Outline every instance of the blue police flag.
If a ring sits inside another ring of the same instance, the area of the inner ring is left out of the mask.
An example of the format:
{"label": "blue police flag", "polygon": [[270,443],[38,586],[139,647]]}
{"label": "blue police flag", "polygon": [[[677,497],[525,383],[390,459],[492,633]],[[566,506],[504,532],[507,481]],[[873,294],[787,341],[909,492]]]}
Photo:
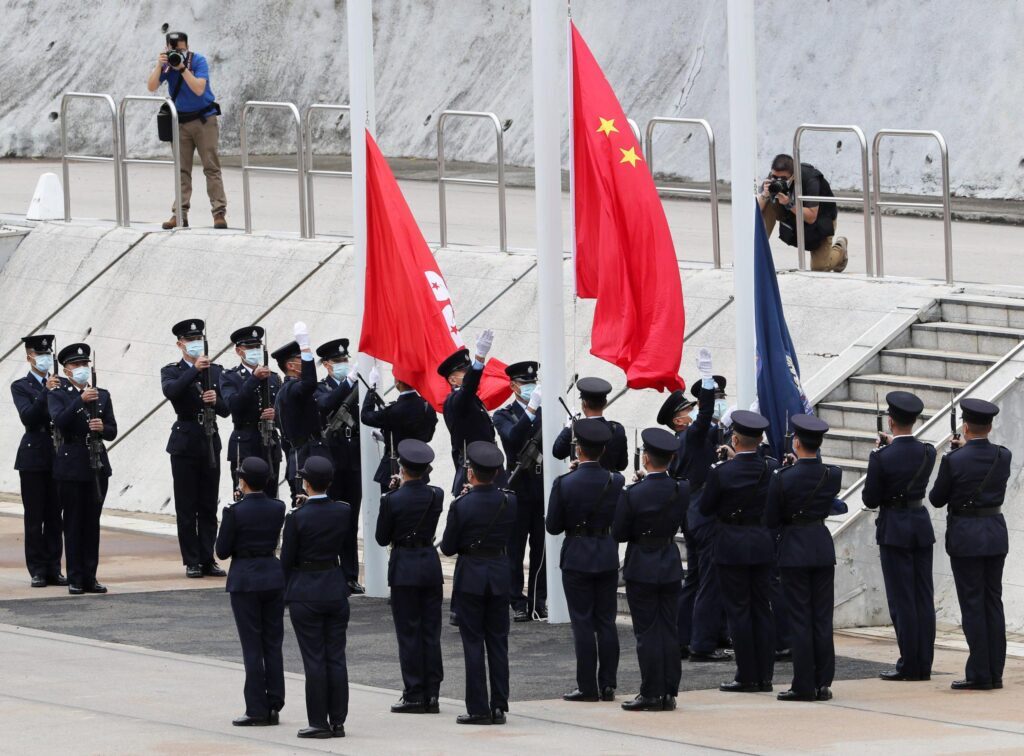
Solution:
{"label": "blue police flag", "polygon": [[798,414],[811,414],[812,410],[801,384],[797,354],[786,323],[773,259],[762,217],[755,201],[754,264],[755,288],[755,317],[757,394],[759,411],[771,424],[766,434],[774,455],[780,459],[784,453],[788,418]]}

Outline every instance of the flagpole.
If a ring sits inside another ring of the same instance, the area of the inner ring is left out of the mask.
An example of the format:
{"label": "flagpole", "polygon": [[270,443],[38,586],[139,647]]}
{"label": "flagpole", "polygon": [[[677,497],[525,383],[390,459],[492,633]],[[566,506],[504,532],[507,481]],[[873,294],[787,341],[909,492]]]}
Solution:
{"label": "flagpole", "polygon": [[[356,310],[361,332],[365,305],[367,222],[367,163],[366,130],[375,133],[374,98],[373,33],[371,0],[349,0],[347,6],[350,95],[350,128],[351,144],[353,229],[356,269]],[[381,457],[371,434],[364,428],[360,435],[360,470],[362,493],[362,508],[364,581],[368,596],[387,597],[387,552],[376,543],[374,536],[380,500],[380,486],[372,479]],[[368,375],[373,360],[369,355],[357,353],[359,374]]]}
{"label": "flagpole", "polygon": [[732,200],[732,221],[734,256],[733,268],[736,318],[736,378],[738,407],[747,409],[756,398],[754,287],[754,216],[752,192],[757,180],[756,81],[754,14],[753,0],[728,0],[727,13],[729,76],[729,106]]}
{"label": "flagpole", "polygon": [[[537,234],[538,300],[541,378],[543,386],[542,415],[544,446],[543,463],[546,512],[553,480],[567,468],[552,455],[552,443],[563,425],[559,399],[565,385],[565,347],[563,295],[563,258],[561,212],[561,105],[557,88],[550,86],[550,74],[558,70],[560,47],[559,33],[565,20],[563,5],[548,0],[531,0],[531,11],[535,162],[535,191]],[[545,547],[549,623],[564,623],[569,619],[559,566],[559,559],[562,537],[546,534]]]}
{"label": "flagpole", "polygon": [[[570,214],[569,227],[569,246],[571,265],[570,273],[571,291],[575,307],[575,299],[577,295],[575,270],[576,248],[575,199],[574,144],[574,99],[573,76],[572,43],[572,23],[571,0],[568,0],[566,18],[566,62],[568,97],[568,124],[569,164],[568,177]],[[575,350],[576,346],[575,340],[571,347]],[[574,327],[573,338],[576,336]]]}

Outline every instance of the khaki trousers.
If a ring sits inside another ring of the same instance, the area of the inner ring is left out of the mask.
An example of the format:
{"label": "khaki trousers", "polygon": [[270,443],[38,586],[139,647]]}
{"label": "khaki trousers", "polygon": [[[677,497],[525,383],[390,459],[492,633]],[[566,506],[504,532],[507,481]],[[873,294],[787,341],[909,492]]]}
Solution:
{"label": "khaki trousers", "polygon": [[[184,209],[184,216],[187,217],[192,193],[192,172],[194,161],[194,154],[197,150],[206,180],[206,189],[210,201],[212,214],[224,213],[226,209],[226,198],[224,189],[218,152],[219,131],[218,116],[206,117],[206,123],[198,119],[179,125],[180,158],[182,202]],[[177,213],[177,207],[172,204],[172,212]]]}
{"label": "khaki trousers", "polygon": [[[846,267],[848,262],[847,241],[845,237],[828,236],[815,250],[810,250],[812,271],[833,272],[842,272]],[[769,238],[775,226],[784,216],[783,209],[778,203],[768,202],[761,211],[767,234]],[[833,235],[836,228],[836,221],[833,221]]]}

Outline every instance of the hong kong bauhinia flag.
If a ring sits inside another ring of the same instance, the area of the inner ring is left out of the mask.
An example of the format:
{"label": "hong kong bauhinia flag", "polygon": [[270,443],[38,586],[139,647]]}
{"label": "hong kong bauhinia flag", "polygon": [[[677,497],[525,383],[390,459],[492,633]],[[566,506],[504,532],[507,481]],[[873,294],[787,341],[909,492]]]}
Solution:
{"label": "hong kong bauhinia flag", "polygon": [[[448,382],[437,374],[436,369],[443,360],[465,345],[456,323],[454,310],[445,281],[386,161],[372,137],[367,132],[367,262],[364,317],[359,350],[391,364],[394,377],[412,386],[439,411],[449,391]],[[486,365],[478,394],[489,410],[499,406],[510,396],[509,381],[504,372],[505,364],[492,358]]]}
{"label": "hong kong bauhinia flag", "polygon": [[685,385],[678,374],[682,353],[685,316],[678,265],[665,214],[641,150],[617,98],[578,30],[572,25],[573,128],[576,249],[575,256],[577,293],[579,297],[596,299],[590,353],[623,369],[630,388],[677,389]]}

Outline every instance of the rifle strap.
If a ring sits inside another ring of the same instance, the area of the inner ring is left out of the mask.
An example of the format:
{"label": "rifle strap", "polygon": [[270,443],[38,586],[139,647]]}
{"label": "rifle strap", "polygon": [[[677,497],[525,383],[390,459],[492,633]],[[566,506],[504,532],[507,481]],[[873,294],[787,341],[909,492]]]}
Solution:
{"label": "rifle strap", "polygon": [[601,504],[611,485],[613,478],[613,473],[609,472],[606,482],[595,500],[593,505],[586,513],[578,527],[587,527],[590,519],[600,508]]}
{"label": "rifle strap", "polygon": [[437,500],[437,496],[439,492],[437,489],[432,489],[431,494],[431,498],[427,505],[424,509],[418,521],[411,531],[402,538],[397,540],[404,540],[416,536],[426,517],[429,512],[433,507]]}
{"label": "rifle strap", "polygon": [[475,539],[470,548],[478,548],[481,544],[489,535],[496,522],[506,508],[508,501],[508,493],[503,493],[502,501],[499,507],[481,535]]}
{"label": "rifle strap", "polygon": [[1002,447],[1001,446],[997,448],[997,453],[984,478],[972,494],[968,500],[968,505],[973,506],[978,497],[982,494],[988,483],[992,474],[996,468],[1001,458]]}

